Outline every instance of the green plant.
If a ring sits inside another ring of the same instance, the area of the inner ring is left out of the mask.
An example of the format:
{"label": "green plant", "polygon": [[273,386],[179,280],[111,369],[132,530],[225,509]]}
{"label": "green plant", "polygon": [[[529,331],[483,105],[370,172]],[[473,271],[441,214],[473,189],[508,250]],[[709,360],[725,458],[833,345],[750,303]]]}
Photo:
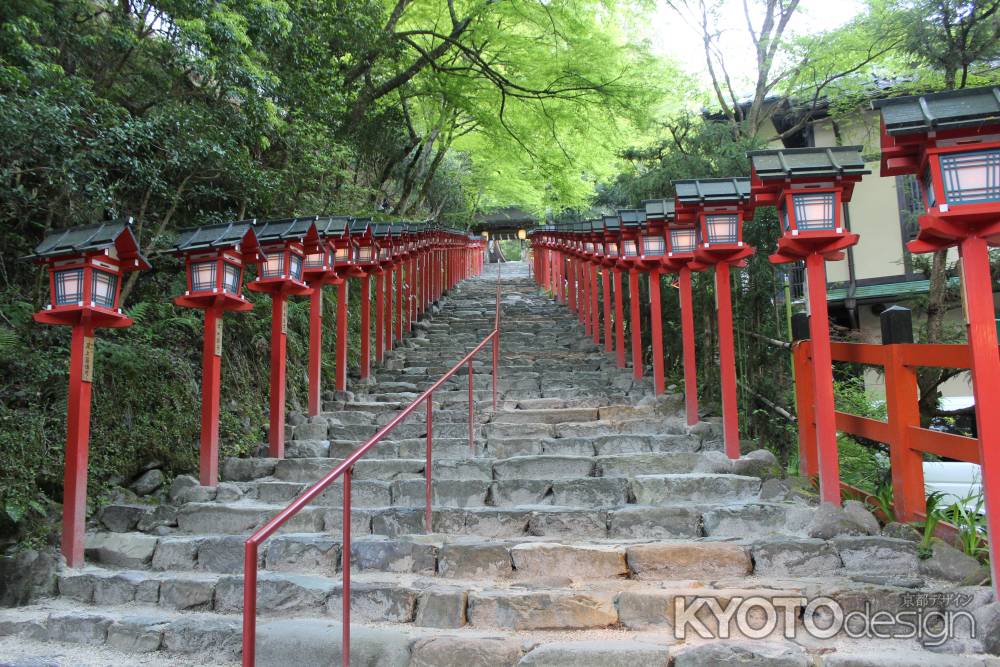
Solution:
{"label": "green plant", "polygon": [[941,521],[946,520],[946,512],[941,502],[945,494],[938,490],[927,495],[925,509],[925,519],[923,523],[917,525],[922,532],[922,536],[917,548],[918,557],[922,559],[929,558],[932,554],[932,545],[935,535],[936,528]]}
{"label": "green plant", "polygon": [[876,488],[875,492],[871,497],[868,504],[874,510],[881,514],[884,519],[884,523],[896,522],[896,516],[894,510],[894,501],[893,488],[890,480],[883,480]]}
{"label": "green plant", "polygon": [[[959,530],[956,546],[965,553],[985,563],[989,558],[989,546],[987,538],[984,510],[984,496],[981,492],[971,494],[946,508],[944,512],[947,521]],[[969,509],[971,503],[973,508]]]}

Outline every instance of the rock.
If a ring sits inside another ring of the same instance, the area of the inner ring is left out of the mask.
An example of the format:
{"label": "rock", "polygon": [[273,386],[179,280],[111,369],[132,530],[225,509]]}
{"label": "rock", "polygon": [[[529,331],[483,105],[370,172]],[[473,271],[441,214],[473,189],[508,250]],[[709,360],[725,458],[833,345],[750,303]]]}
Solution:
{"label": "rock", "polygon": [[521,642],[515,638],[505,637],[474,636],[439,636],[416,640],[413,646],[410,667],[489,667],[501,665],[514,665],[523,654]]}
{"label": "rock", "polygon": [[617,624],[618,616],[613,593],[597,592],[587,593],[572,591],[530,592],[503,591],[471,591],[469,595],[468,614],[470,626],[500,628],[515,630],[570,629],[602,628]]}
{"label": "rock", "polygon": [[[256,667],[272,667],[338,665],[342,662],[340,646],[342,634],[340,623],[334,620],[316,619],[281,619],[259,623],[257,636]],[[370,667],[392,667],[410,664],[410,644],[412,640],[403,632],[393,629],[370,628],[351,624],[350,663]]]}
{"label": "rock", "polygon": [[349,391],[342,390],[334,391],[333,400],[338,401],[349,403],[355,401],[355,396],[353,392]]}
{"label": "rock", "polygon": [[137,524],[136,528],[143,532],[153,532],[160,528],[177,527],[177,510],[175,506],[169,505],[157,505],[153,511],[144,513],[140,518]]}
{"label": "rock", "polygon": [[329,425],[325,421],[304,423],[294,427],[293,434],[293,439],[296,440],[322,441],[327,439]]}
{"label": "rock", "polygon": [[439,552],[438,561],[438,570],[441,576],[474,579],[484,577],[494,577],[507,575],[512,572],[512,561],[507,547],[502,544],[490,543],[476,543],[470,544],[450,543],[442,546]]}
{"label": "rock", "polygon": [[628,571],[624,553],[620,548],[610,547],[592,547],[572,546],[554,543],[523,543],[513,547],[510,552],[515,569],[520,576],[529,577],[549,576],[553,573],[561,573],[574,580],[624,577]]}
{"label": "rock", "polygon": [[669,663],[670,651],[668,647],[639,641],[599,641],[586,640],[578,641],[553,642],[540,645],[526,655],[517,663],[518,667],[561,667],[567,665],[578,667],[633,667],[640,664],[646,667],[666,667]]}
{"label": "rock", "polygon": [[460,628],[466,624],[467,592],[463,589],[452,589],[440,587],[429,589],[421,593],[418,599],[414,623],[418,626],[423,627],[448,628]]}
{"label": "rock", "polygon": [[848,517],[862,528],[869,535],[879,535],[881,531],[881,527],[875,515],[869,510],[867,506],[860,502],[855,500],[848,500],[843,503],[843,508]]}
{"label": "rock", "polygon": [[220,482],[216,488],[215,500],[218,502],[234,502],[240,500],[243,496],[242,490],[235,484],[231,482]]}
{"label": "rock", "polygon": [[178,580],[164,580],[160,586],[159,606],[179,610],[211,610],[214,592],[214,581],[195,579],[180,579]]}
{"label": "rock", "polygon": [[727,576],[744,576],[751,573],[752,567],[750,556],[744,547],[726,542],[690,542],[686,543],[656,543],[630,546],[627,550],[628,565],[639,579],[702,579]]}
{"label": "rock", "polygon": [[188,475],[180,475],[175,477],[170,487],[169,494],[169,498],[173,501],[177,501],[179,495],[185,490],[199,486],[199,480],[192,476]]}
{"label": "rock", "polygon": [[49,617],[48,626],[50,640],[79,644],[94,645],[101,645],[105,643],[111,620],[95,614],[71,612],[67,613],[52,613]]}
{"label": "rock", "polygon": [[816,510],[807,531],[808,536],[821,539],[831,539],[839,535],[868,535],[867,528],[860,525],[847,514],[844,509],[833,504],[824,502]]}
{"label": "rock", "polygon": [[764,667],[806,667],[811,664],[803,648],[794,644],[743,640],[745,641],[718,641],[709,643],[683,646],[674,649],[674,667],[714,667],[733,664]]}
{"label": "rock", "polygon": [[931,547],[931,554],[929,558],[919,560],[919,572],[924,575],[941,579],[974,585],[982,585],[988,581],[990,574],[988,570],[976,559],[940,540],[933,540]]}
{"label": "rock", "polygon": [[823,661],[823,667],[913,667],[917,665],[921,667],[986,667],[987,663],[981,657],[934,654],[928,651],[915,650],[898,647],[893,647],[892,651],[867,651],[856,649],[839,650],[825,657]]}
{"label": "rock", "polygon": [[163,641],[163,629],[166,624],[155,624],[142,619],[136,620],[123,620],[116,621],[108,628],[107,644],[117,650],[128,653],[151,653],[159,650]]}
{"label": "rock", "polygon": [[983,649],[988,653],[992,655],[1000,655],[1000,602],[993,602],[976,611],[975,615],[977,622],[977,632],[982,641]]}
{"label": "rock", "polygon": [[764,481],[761,488],[760,496],[761,500],[768,501],[781,501],[789,499],[792,491],[786,481],[772,478]]}
{"label": "rock", "polygon": [[[215,662],[235,659],[239,654],[241,646],[240,620],[207,618],[203,617],[187,618],[183,617],[168,624],[163,633],[163,646],[167,651],[186,654],[199,653],[210,654]],[[298,663],[303,666],[311,663]]]}
{"label": "rock", "polygon": [[0,607],[22,606],[33,603],[37,598],[55,593],[57,585],[57,574],[62,558],[54,551],[37,551],[33,549],[26,549],[12,555],[0,557]]}
{"label": "rock", "polygon": [[245,554],[244,549],[245,537],[241,535],[227,535],[210,537],[201,542],[198,553],[198,568],[210,572],[233,574],[243,571]]}
{"label": "rock", "polygon": [[922,537],[919,531],[911,525],[898,522],[890,522],[883,527],[882,532],[882,536],[900,539],[904,539],[913,542],[920,542]]}
{"label": "rock", "polygon": [[907,541],[877,536],[854,536],[842,535],[836,537],[833,541],[847,570],[859,572],[870,572],[876,563],[879,573],[911,574],[916,571],[918,566],[916,550],[913,544]]}
{"label": "rock", "polygon": [[296,411],[289,411],[286,416],[286,424],[287,424],[293,427],[306,423],[307,419],[305,415],[300,412]]}
{"label": "rock", "polygon": [[842,568],[842,562],[839,554],[835,548],[824,540],[789,538],[773,540],[756,544],[752,547],[756,575],[776,575],[809,576],[831,574]]}
{"label": "rock", "polygon": [[122,533],[129,532],[136,529],[140,520],[147,514],[151,514],[153,510],[150,506],[142,505],[111,504],[102,508],[99,514],[99,520],[106,528],[112,532]]}
{"label": "rock", "polygon": [[142,474],[130,487],[140,496],[147,496],[157,491],[165,483],[165,477],[163,472],[158,469],[152,469]]}
{"label": "rock", "polygon": [[267,544],[266,561],[268,570],[277,571],[308,572],[331,575],[339,570],[341,554],[339,541],[322,535],[279,535],[272,538]]}
{"label": "rock", "polygon": [[756,449],[733,461],[733,474],[744,475],[762,478],[775,478],[781,476],[781,469],[776,458],[773,453],[765,449]]}
{"label": "rock", "polygon": [[152,559],[152,569],[161,571],[180,570],[191,570],[195,568],[199,546],[204,538],[178,538],[166,540],[161,540],[157,546]]}
{"label": "rock", "polygon": [[86,535],[85,552],[87,557],[107,565],[112,565],[127,568],[140,568],[151,561],[158,542],[158,537],[137,533],[98,533]]}

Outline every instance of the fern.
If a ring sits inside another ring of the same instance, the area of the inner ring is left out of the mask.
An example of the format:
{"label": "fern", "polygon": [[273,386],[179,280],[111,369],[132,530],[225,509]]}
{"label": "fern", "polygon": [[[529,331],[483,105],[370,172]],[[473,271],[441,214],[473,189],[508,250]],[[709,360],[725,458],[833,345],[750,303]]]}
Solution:
{"label": "fern", "polygon": [[6,327],[0,328],[0,353],[5,353],[13,349],[18,344],[18,336],[14,330]]}
{"label": "fern", "polygon": [[134,322],[137,325],[144,323],[150,316],[155,314],[155,303],[146,301],[138,303],[131,309],[128,311],[128,315]]}

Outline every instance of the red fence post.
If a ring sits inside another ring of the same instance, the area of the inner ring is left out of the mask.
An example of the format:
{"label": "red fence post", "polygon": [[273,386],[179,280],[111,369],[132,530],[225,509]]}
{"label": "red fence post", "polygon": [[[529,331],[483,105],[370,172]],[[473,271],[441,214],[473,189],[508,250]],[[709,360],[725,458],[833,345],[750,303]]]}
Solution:
{"label": "red fence post", "polygon": [[633,375],[634,379],[642,379],[643,373],[640,309],[639,274],[637,270],[633,269],[629,271],[630,328],[631,332],[631,342]]}
{"label": "red fence post", "polygon": [[591,301],[592,337],[594,344],[599,346],[601,338],[600,309],[598,286],[598,268],[596,264],[590,264]]}
{"label": "red fence post", "polygon": [[[219,406],[221,379],[221,359],[222,311],[220,305],[205,308],[205,331],[203,343],[203,360],[200,450],[199,460],[200,482],[202,486],[216,486],[218,482]],[[312,396],[312,386],[310,382],[310,407]]]}
{"label": "red fence post", "polygon": [[311,285],[312,291],[310,295],[310,322],[308,368],[308,378],[309,382],[307,411],[309,416],[317,416],[321,410],[321,370],[322,348],[322,282],[316,281]]}
{"label": "red fence post", "polygon": [[86,366],[93,363],[94,329],[84,323],[72,326],[71,350],[69,372],[69,391],[67,409],[67,440],[64,476],[64,505],[62,538],[62,551],[69,567],[76,568],[84,565],[84,551],[86,524],[86,503],[88,476],[89,439],[91,398],[91,376]]}
{"label": "red fence post", "polygon": [[345,277],[337,287],[336,353],[336,366],[335,370],[336,378],[335,386],[338,391],[346,391],[347,351],[348,336],[347,315],[348,289],[348,281]]}
{"label": "red fence post", "polygon": [[360,279],[361,297],[361,330],[360,353],[360,361],[359,376],[361,380],[367,379],[370,374],[370,359],[371,331],[370,312],[371,308],[370,299],[370,277],[367,273]]}
{"label": "red fence post", "polygon": [[433,395],[429,394],[426,400],[426,448],[425,471],[425,493],[426,497],[425,518],[425,532],[429,534],[432,529],[431,518],[432,496],[432,452],[433,420],[432,416],[433,408]]}
{"label": "red fence post", "polygon": [[403,316],[402,312],[403,296],[403,284],[404,280],[403,271],[403,264],[399,263],[393,267],[396,283],[396,313],[395,336],[396,340],[401,341],[402,337]]}
{"label": "red fence post", "polygon": [[385,271],[383,270],[376,274],[375,286],[376,300],[375,308],[376,312],[375,337],[375,355],[376,363],[381,364],[384,359],[384,345],[383,341],[384,325],[384,289],[383,284],[385,275]]}
{"label": "red fence post", "polygon": [[625,368],[626,364],[625,359],[624,313],[623,302],[623,282],[621,269],[613,269],[615,309],[615,329],[616,351],[616,363],[618,368]]}
{"label": "red fence post", "polygon": [[732,460],[740,457],[740,441],[736,378],[736,374],[729,263],[721,262],[715,265],[715,279],[720,371],[720,388],[722,401],[724,446],[727,456]]}
{"label": "red fence post", "polygon": [[611,314],[611,290],[610,269],[604,269],[601,273],[601,280],[603,295],[603,319],[605,352],[609,353],[613,352],[613,326]]}
{"label": "red fence post", "polygon": [[469,413],[469,422],[468,429],[470,450],[474,455],[475,451],[475,445],[473,429],[474,417],[474,402],[473,369],[473,363],[471,357],[468,363],[468,374],[469,378],[468,385]]}
{"label": "red fence post", "polygon": [[812,343],[812,352],[814,391],[813,395],[820,482],[821,501],[841,505],[841,491],[839,473],[839,457],[834,409],[834,397],[826,287],[825,257],[815,252],[807,255],[805,260],[808,280],[809,303],[811,307],[810,322],[810,336]]}
{"label": "red fence post", "polygon": [[342,569],[342,645],[341,650],[343,667],[350,667],[350,625],[351,611],[350,607],[351,529],[351,486],[353,471],[349,467],[344,473],[343,491],[342,542],[342,553],[341,557]]}
{"label": "red fence post", "polygon": [[287,313],[287,298],[282,292],[272,294],[272,315],[271,338],[270,371],[269,432],[269,456],[273,458],[283,458],[284,447],[285,403],[286,379]]}
{"label": "red fence post", "polygon": [[653,360],[654,392],[658,395],[665,392],[665,378],[661,310],[660,273],[656,271],[649,271],[649,294],[651,310],[651,329]]}
{"label": "red fence post", "polygon": [[695,338],[691,276],[691,269],[685,265],[680,268],[679,275],[679,294],[681,317],[683,360],[685,387],[685,397],[687,424],[694,425],[699,421],[698,412],[698,399]]}

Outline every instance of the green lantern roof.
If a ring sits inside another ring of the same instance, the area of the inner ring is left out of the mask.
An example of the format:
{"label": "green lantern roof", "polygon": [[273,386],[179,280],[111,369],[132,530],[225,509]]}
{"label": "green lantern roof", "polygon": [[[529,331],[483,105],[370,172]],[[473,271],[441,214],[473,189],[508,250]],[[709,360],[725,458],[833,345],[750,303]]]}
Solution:
{"label": "green lantern roof", "polygon": [[799,148],[753,151],[748,153],[755,173],[762,180],[797,177],[814,177],[854,175],[860,176],[872,173],[866,167],[861,152],[862,146],[842,146],[822,148]]}
{"label": "green lantern roof", "polygon": [[1000,124],[1000,87],[981,87],[914,96],[881,99],[873,102],[872,107],[881,111],[885,130],[890,135],[919,133],[937,130],[974,127]]}
{"label": "green lantern roof", "polygon": [[745,201],[750,198],[750,178],[689,179],[674,181],[678,201],[684,203],[740,202]]}

